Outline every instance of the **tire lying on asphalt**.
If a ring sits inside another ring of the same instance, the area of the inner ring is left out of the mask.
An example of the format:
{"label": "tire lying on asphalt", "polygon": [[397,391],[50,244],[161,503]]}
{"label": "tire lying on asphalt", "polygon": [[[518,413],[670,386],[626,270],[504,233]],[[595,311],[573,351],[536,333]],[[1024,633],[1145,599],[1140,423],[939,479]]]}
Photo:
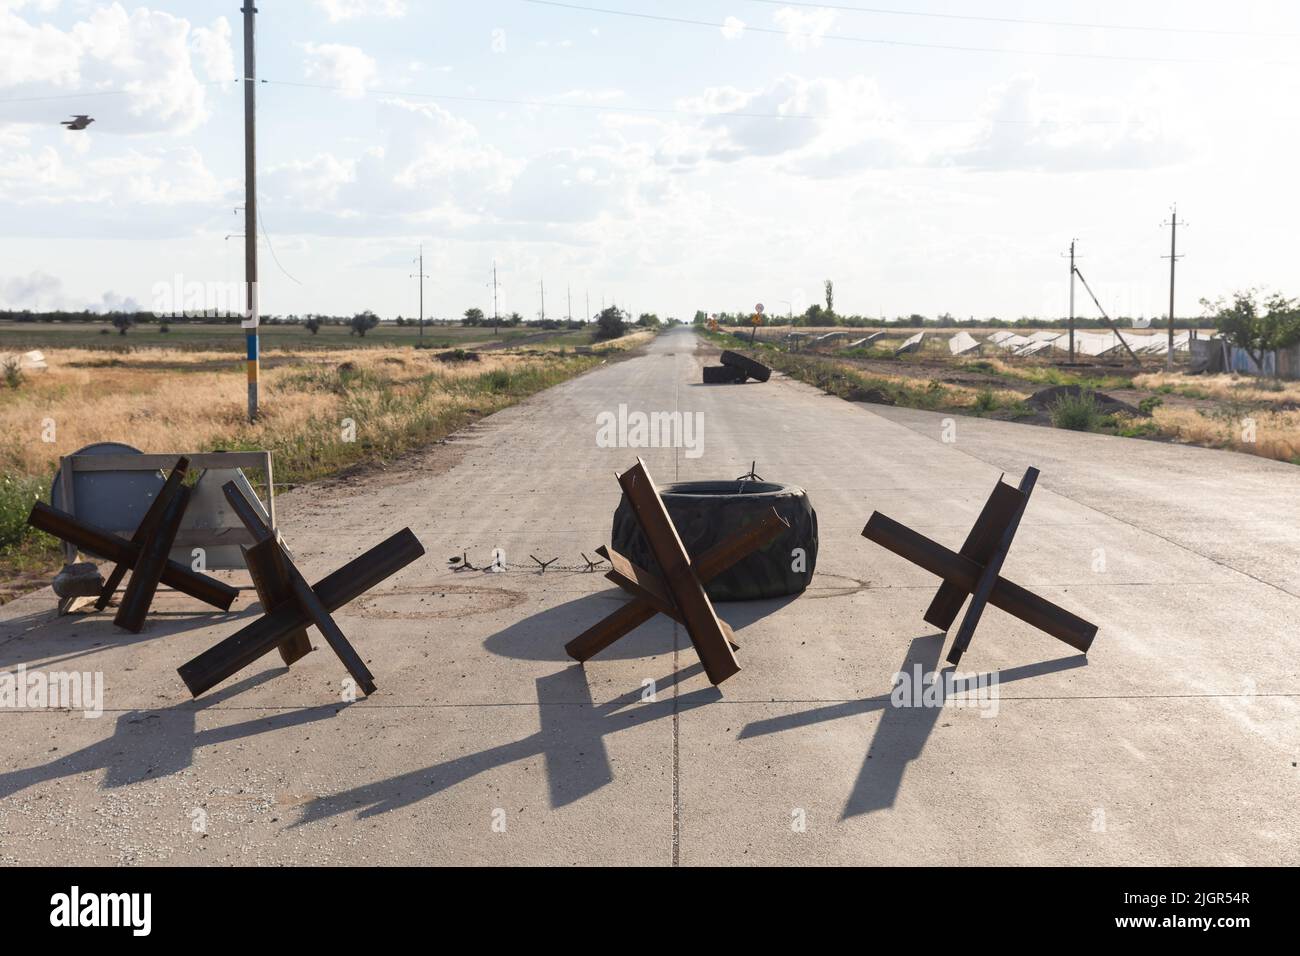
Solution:
{"label": "tire lying on asphalt", "polygon": [[744,382],[747,376],[742,370],[729,365],[720,365],[716,366],[703,366],[703,383],[708,384],[740,383]]}
{"label": "tire lying on asphalt", "polygon": [[770,377],[771,369],[767,366],[742,354],[730,351],[723,351],[720,357],[720,361],[723,365],[734,367],[745,373],[745,375],[765,383]]}
{"label": "tire lying on asphalt", "polygon": [[[724,573],[706,583],[706,591],[712,601],[739,601],[765,599],[800,593],[809,585],[815,570],[818,545],[817,517],[805,490],[797,486],[763,481],[709,481],[677,483],[663,487],[659,493],[691,559],[755,522],[772,507],[791,526],[764,549],[752,553]],[[620,502],[613,517],[612,548],[642,568],[657,575],[662,574],[625,497]]]}

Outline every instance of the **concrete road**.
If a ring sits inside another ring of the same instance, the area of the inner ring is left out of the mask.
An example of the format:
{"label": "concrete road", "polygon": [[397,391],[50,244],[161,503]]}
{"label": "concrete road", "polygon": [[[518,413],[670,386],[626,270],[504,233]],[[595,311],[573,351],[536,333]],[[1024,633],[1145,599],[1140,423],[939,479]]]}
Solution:
{"label": "concrete road", "polygon": [[[700,386],[704,346],[683,329],[660,337],[644,356],[600,369],[496,416],[375,478],[301,489],[279,499],[283,531],[310,576],[319,576],[407,524],[428,547],[427,557],[336,615],[375,673],[381,690],[368,700],[341,702],[342,666],[313,630],[316,651],[287,671],[274,654],[194,703],[174,669],[258,613],[250,592],[223,618],[169,592],[143,635],[121,634],[104,614],[52,620],[49,590],[0,608],[0,667],[103,672],[106,712],[97,720],[66,712],[0,710],[0,859],[27,863],[898,864],[1298,864],[1296,798],[1300,774],[1300,470],[1249,456],[847,403],[778,376],[765,385]],[[618,491],[613,475],[642,455],[657,481],[735,477],[756,463],[763,477],[805,485],[820,515],[821,551],[813,588],[795,600],[718,606],[737,631],[742,672],[715,690],[707,683],[684,632],[658,619],[581,668],[564,657],[563,643],[623,600],[600,575],[571,570],[606,539]],[[921,620],[937,581],[859,535],[876,508],[956,548],[1001,472],[1014,480],[1031,463],[1043,471],[1003,574],[1101,625],[1088,658],[991,608],[960,671],[998,679],[996,699],[981,707],[894,707],[888,698],[897,671],[942,667],[945,639]],[[598,448],[596,416],[625,403],[634,410],[703,413],[703,450]],[[507,572],[450,571],[452,554],[485,567],[495,547],[504,550]],[[529,556],[560,561],[540,575]]]}

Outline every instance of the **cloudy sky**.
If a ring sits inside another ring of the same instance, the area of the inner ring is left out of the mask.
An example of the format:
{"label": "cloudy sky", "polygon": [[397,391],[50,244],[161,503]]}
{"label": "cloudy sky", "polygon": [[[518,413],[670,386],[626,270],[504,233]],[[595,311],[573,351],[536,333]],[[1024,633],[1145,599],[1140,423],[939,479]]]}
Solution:
{"label": "cloudy sky", "polygon": [[[1166,309],[1170,203],[1191,223],[1180,236],[1179,314],[1198,314],[1197,300],[1254,285],[1300,294],[1294,262],[1300,117],[1300,5],[1286,0],[1095,2],[991,0],[885,0],[890,13],[858,0],[827,6],[754,0],[482,0],[473,4],[414,0],[260,0],[256,26],[263,311],[416,313],[415,253],[424,242],[428,314],[491,306],[491,265],[497,261],[503,309],[535,316],[543,278],[549,315],[604,302],[688,318],[695,310],[804,309],[833,278],[838,312],[866,314],[1049,315],[1065,313],[1069,275],[1060,254],[1078,238],[1081,268],[1112,314],[1157,315]],[[148,308],[158,282],[230,283],[242,279],[243,110],[236,75],[243,62],[240,2],[0,0],[0,307],[99,308],[132,301]],[[74,112],[96,117],[87,132],[65,132],[58,122]]]}

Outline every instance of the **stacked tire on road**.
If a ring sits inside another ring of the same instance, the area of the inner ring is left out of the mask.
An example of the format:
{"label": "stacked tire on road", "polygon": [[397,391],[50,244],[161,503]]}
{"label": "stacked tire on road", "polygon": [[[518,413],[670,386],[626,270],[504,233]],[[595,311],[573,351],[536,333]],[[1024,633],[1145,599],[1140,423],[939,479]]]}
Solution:
{"label": "stacked tire on road", "polygon": [[726,365],[719,365],[715,366],[704,366],[703,371],[703,383],[708,384],[718,384],[741,383],[745,381],[747,377],[743,371],[734,367]]}
{"label": "stacked tire on road", "polygon": [[[751,553],[727,571],[705,584],[711,601],[737,601],[766,599],[801,593],[810,584],[815,568],[818,545],[817,516],[805,491],[800,487],[772,482],[749,480],[675,483],[661,488],[660,495],[691,559],[758,520],[772,508],[791,526],[762,550]],[[625,497],[615,511],[612,533],[612,548],[640,567],[655,574],[662,574]]]}
{"label": "stacked tire on road", "polygon": [[770,378],[771,369],[761,363],[742,354],[730,351],[725,351],[720,355],[720,360],[723,365],[738,369],[746,376],[765,383]]}
{"label": "stacked tire on road", "polygon": [[703,382],[707,384],[742,383],[751,378],[764,383],[770,378],[770,368],[742,354],[730,351],[723,351],[720,357],[721,364],[716,366],[705,366],[703,370]]}

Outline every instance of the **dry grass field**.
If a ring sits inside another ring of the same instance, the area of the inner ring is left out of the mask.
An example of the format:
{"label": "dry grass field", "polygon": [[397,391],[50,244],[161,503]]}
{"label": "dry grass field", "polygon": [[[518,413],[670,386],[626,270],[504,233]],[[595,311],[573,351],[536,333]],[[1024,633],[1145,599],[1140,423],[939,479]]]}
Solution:
{"label": "dry grass field", "polygon": [[35,570],[45,573],[58,561],[53,539],[27,530],[25,520],[33,499],[45,498],[60,456],[95,442],[124,442],[146,452],[269,449],[273,452],[277,483],[296,484],[334,474],[356,465],[388,461],[409,450],[437,441],[459,428],[647,342],[654,333],[640,332],[594,347],[590,354],[524,348],[482,352],[471,358],[461,350],[439,351],[402,346],[278,349],[262,362],[260,416],[254,425],[247,422],[245,367],[228,352],[144,347],[121,353],[81,348],[46,348],[48,370],[27,372],[0,389],[0,580]]}
{"label": "dry grass field", "polygon": [[[798,329],[815,334],[827,331],[846,332],[844,339],[822,345],[785,342],[786,327],[760,328],[752,354],[781,370],[842,397],[969,414],[1219,448],[1300,464],[1300,382],[1231,374],[1190,374],[1185,368],[1164,372],[1164,355],[1143,355],[1140,369],[1115,356],[1064,363],[1059,354],[1044,353],[1031,357],[1010,357],[999,353],[952,356],[945,343],[952,330],[927,330],[928,347],[900,357],[893,352],[913,330],[892,328],[869,347],[849,349],[844,346],[868,333],[869,329]],[[1088,407],[1087,399],[1068,409],[1034,407],[1028,402],[1036,391],[1054,386],[1076,386],[1096,396],[1109,396],[1132,407],[1137,414],[1111,413]],[[733,335],[706,333],[721,347],[747,349]]]}

